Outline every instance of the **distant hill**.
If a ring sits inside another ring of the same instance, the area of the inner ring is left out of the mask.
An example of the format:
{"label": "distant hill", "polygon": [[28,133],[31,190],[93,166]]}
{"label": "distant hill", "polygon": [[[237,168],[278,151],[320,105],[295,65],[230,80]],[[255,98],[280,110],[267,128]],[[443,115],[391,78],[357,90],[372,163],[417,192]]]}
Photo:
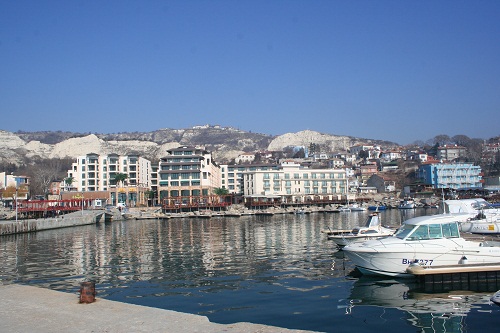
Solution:
{"label": "distant hill", "polygon": [[115,153],[122,154],[137,153],[151,160],[156,160],[166,155],[166,150],[183,145],[190,146],[202,146],[214,153],[215,160],[219,163],[227,163],[242,153],[263,150],[279,151],[288,146],[308,146],[313,142],[326,152],[345,151],[351,146],[359,144],[371,144],[394,147],[398,145],[391,142],[334,135],[321,133],[309,130],[277,136],[248,132],[230,127],[210,126],[196,126],[188,129],[162,129],[150,132],[128,132],[108,134],[77,133],[57,131],[29,132],[9,132],[0,130],[0,163],[5,162],[20,164],[33,157],[48,158],[73,158],[90,153],[104,154]]}

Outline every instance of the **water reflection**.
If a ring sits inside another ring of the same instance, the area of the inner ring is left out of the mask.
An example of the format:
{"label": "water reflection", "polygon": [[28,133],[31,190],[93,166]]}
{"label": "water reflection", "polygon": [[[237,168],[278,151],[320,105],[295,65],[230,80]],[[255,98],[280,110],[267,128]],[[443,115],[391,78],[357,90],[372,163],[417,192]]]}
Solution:
{"label": "water reflection", "polygon": [[440,293],[427,293],[421,292],[417,284],[404,280],[380,280],[362,277],[353,284],[346,312],[365,311],[366,306],[371,306],[400,309],[406,312],[406,320],[423,332],[462,332],[467,331],[466,318],[471,311],[482,309],[481,305],[496,311],[498,310],[490,305],[491,292],[456,291]]}
{"label": "water reflection", "polygon": [[[404,304],[395,305],[390,303],[394,289],[386,289],[386,303],[375,303],[374,298],[363,298],[365,283],[351,276],[354,268],[321,231],[330,228],[352,229],[365,223],[368,212],[352,213],[347,214],[322,213],[302,215],[246,216],[237,218],[187,219],[125,221],[40,232],[0,238],[1,283],[24,283],[67,292],[77,292],[81,281],[95,280],[98,297],[161,308],[206,315],[214,322],[226,323],[246,321],[284,327],[329,332],[372,331],[381,323],[389,333],[407,328],[407,323],[397,315],[380,322],[371,322],[358,319],[377,315],[379,306],[386,311],[408,311]],[[391,211],[381,212],[382,224],[396,227],[407,218],[427,213],[423,210]],[[345,311],[350,306],[352,312],[347,318]],[[366,308],[361,314],[358,310],[360,306]]]}

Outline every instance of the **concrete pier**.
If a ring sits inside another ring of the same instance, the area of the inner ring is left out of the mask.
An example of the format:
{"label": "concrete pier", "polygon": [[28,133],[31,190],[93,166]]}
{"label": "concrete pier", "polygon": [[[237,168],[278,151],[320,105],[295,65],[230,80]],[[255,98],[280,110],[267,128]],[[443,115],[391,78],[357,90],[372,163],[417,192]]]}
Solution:
{"label": "concrete pier", "polygon": [[310,332],[301,330],[293,330],[263,325],[247,323],[221,324],[211,323],[207,317],[154,308],[123,303],[96,298],[95,302],[88,304],[80,304],[77,294],[66,293],[30,286],[11,284],[13,285],[0,285],[0,298],[2,302],[0,309],[0,332],[21,333],[27,333],[31,332],[42,333],[90,332],[97,333],[147,332],[178,333],[188,332],[213,333],[217,332],[250,333],[287,333]]}
{"label": "concrete pier", "polygon": [[70,227],[83,225],[94,224],[99,220],[104,213],[103,211],[83,210],[51,218],[29,219],[14,221],[16,220],[10,220],[0,221],[0,236],[5,235],[23,233],[52,229]]}

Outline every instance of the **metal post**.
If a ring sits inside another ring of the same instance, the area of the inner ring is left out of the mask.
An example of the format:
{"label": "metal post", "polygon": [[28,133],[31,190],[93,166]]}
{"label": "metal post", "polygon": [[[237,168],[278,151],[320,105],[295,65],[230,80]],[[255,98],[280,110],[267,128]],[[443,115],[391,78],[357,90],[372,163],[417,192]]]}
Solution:
{"label": "metal post", "polygon": [[18,188],[16,183],[16,222],[18,222]]}

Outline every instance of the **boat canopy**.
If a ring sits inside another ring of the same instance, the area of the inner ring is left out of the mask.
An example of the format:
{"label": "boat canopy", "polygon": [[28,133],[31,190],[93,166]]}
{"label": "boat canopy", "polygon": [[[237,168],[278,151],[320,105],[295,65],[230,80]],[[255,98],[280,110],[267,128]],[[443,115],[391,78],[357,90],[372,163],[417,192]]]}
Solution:
{"label": "boat canopy", "polygon": [[395,237],[409,241],[420,240],[438,239],[445,238],[459,238],[460,236],[458,222],[448,222],[446,223],[424,224],[404,224],[402,228],[399,229],[395,235]]}

